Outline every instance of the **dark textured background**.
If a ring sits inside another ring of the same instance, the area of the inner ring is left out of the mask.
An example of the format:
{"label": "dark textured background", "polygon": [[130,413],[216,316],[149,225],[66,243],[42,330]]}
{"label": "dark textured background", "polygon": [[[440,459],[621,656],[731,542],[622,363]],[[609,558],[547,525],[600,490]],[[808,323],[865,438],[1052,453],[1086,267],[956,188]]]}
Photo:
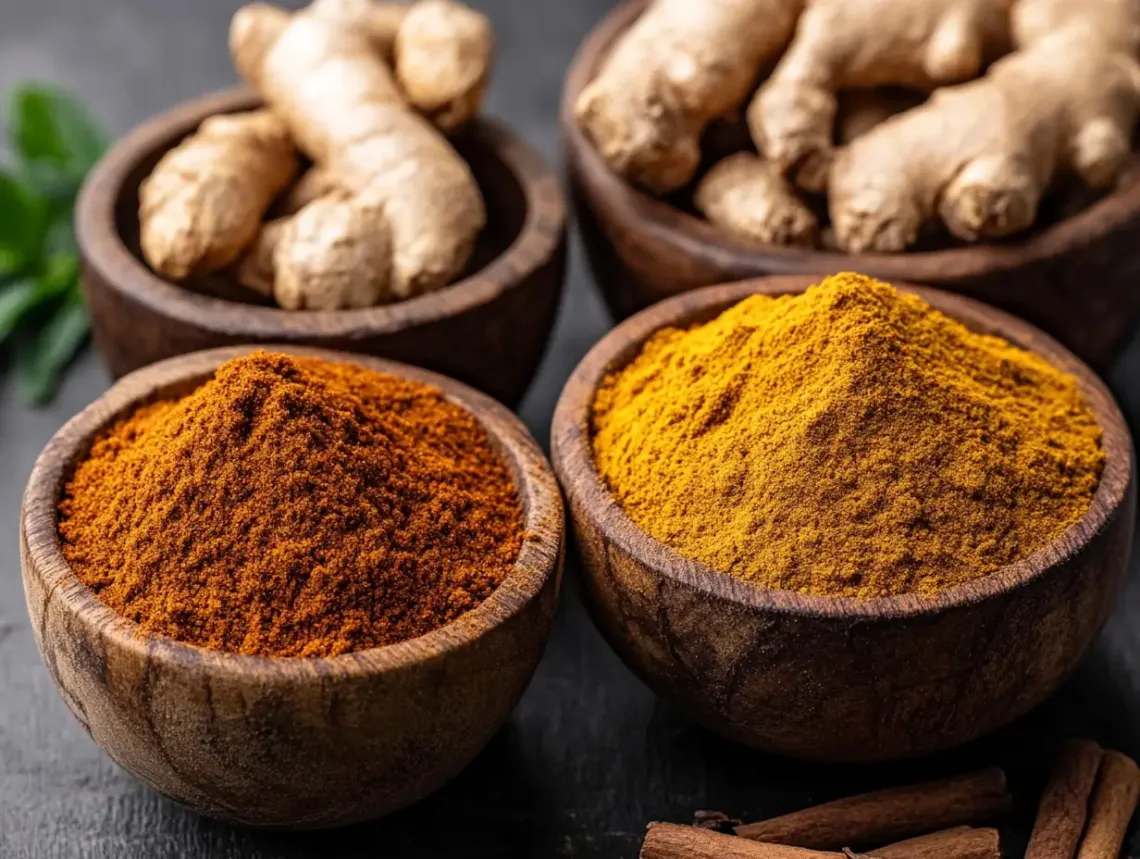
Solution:
{"label": "dark textured background", "polygon": [[[116,768],[92,743],[59,700],[33,644],[20,583],[17,538],[19,495],[35,457],[55,429],[107,387],[108,377],[90,351],[77,364],[59,398],[49,409],[34,412],[19,405],[12,382],[0,376],[0,545],[0,858],[156,857],[463,856],[571,856],[634,857],[647,820],[686,820],[695,808],[715,808],[744,817],[762,817],[857,790],[998,762],[1006,764],[1017,801],[1014,816],[1002,830],[1007,856],[1020,855],[1048,761],[1061,737],[1079,731],[1140,756],[1139,587],[1130,585],[1109,627],[1075,679],[1045,707],[994,737],[928,762],[887,767],[824,768],[760,756],[710,736],[659,702],[623,668],[594,631],[578,603],[571,569],[553,637],[537,676],[508,726],[464,776],[419,806],[385,821],[325,834],[267,834],[206,821],[156,794]],[[180,100],[233,82],[224,36],[234,0],[0,0],[0,92],[26,78],[50,79],[77,92],[116,134]],[[475,0],[494,18],[501,56],[488,106],[552,160],[559,158],[556,119],[560,82],[574,47],[612,0]],[[575,245],[568,291],[554,343],[522,413],[537,438],[545,444],[553,403],[574,364],[608,325]],[[1136,344],[1110,378],[1128,412],[1140,413],[1140,344]]]}

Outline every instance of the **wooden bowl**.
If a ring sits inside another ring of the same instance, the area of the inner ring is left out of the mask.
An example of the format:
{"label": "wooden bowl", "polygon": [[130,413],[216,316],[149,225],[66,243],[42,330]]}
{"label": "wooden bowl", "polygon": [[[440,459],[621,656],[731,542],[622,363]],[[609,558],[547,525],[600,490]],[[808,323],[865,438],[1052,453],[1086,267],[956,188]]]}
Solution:
{"label": "wooden bowl", "polygon": [[565,276],[565,205],[558,179],[534,150],[496,121],[478,119],[452,141],[470,165],[485,197],[489,220],[464,277],[443,290],[395,304],[359,310],[297,312],[248,302],[257,299],[224,275],[198,279],[188,288],[157,276],[143,261],[139,247],[138,188],[160,157],[209,116],[255,108],[259,102],[246,90],[234,89],[194,99],[148,121],[123,137],[92,170],[77,203],[75,225],[83,266],[83,282],[92,317],[94,340],[115,378],[147,364],[194,350],[247,343],[300,344],[370,354],[423,366],[460,379],[513,406],[522,397],[539,364],[552,329]]}
{"label": "wooden bowl", "polygon": [[1140,269],[1140,158],[1134,158],[1117,189],[1075,215],[1011,240],[928,252],[850,255],[837,252],[765,245],[732,237],[682,209],[642,192],[611,172],[573,120],[573,106],[579,93],[596,73],[610,47],[641,13],[645,0],[629,0],[611,12],[583,42],[566,76],[560,117],[573,203],[593,272],[615,317],[620,319],[655,302],[696,287],[771,274],[825,274],[854,269],[888,281],[924,283],[976,298],[1033,322],[1097,368],[1107,368],[1127,344],[1140,318],[1140,291],[1135,286]]}
{"label": "wooden bowl", "polygon": [[274,348],[358,364],[437,386],[481,421],[520,489],[528,535],[517,562],[501,586],[477,608],[433,632],[406,642],[329,658],[265,658],[204,649],[148,633],[99,601],[74,573],[62,555],[56,527],[56,508],[63,484],[102,428],[150,398],[190,392],[227,359],[249,352],[252,347],[214,349],[165,361],[127,376],[67,424],[51,440],[35,464],[23,500],[20,531],[23,580],[35,638],[61,696],[91,736],[118,764],[161,792],[208,816],[265,827],[318,828],[366,820],[408,805],[444,784],[466,766],[508,717],[532,676],[551,626],[559,589],[563,554],[563,506],[550,467],[520,421],[503,406],[461,384],[433,373],[374,358],[293,347]]}
{"label": "wooden bowl", "polygon": [[563,390],[552,424],[552,457],[568,501],[583,561],[584,592],[596,624],[628,665],[659,693],[715,732],[763,750],[820,761],[875,761],[915,756],[958,745],[1007,723],[1039,703],[1066,678],[1107,619],[1119,591],[1131,547],[1136,506],[1132,445],[1127,426],[1107,388],[1080,360],[1036,328],[980,303],[936,290],[906,287],[974,330],[998,334],[1074,374],[1102,428],[1107,465],[1088,513],[1064,534],[1028,558],[984,578],[927,598],[909,595],[861,600],[766,590],[684,558],[634,525],[600,480],[592,457],[589,426],[594,391],[605,374],[627,364],[656,329],[704,322],[748,295],[802,292],[815,278],[787,275],[698,290],[665,301],[619,324],[584,358]]}

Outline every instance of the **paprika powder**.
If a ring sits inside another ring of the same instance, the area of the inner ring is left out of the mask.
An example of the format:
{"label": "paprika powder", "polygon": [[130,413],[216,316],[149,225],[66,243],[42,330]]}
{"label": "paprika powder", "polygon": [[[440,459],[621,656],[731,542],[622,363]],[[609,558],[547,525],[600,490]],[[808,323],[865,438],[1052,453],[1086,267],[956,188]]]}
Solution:
{"label": "paprika powder", "polygon": [[258,351],[228,362],[188,396],[146,404],[105,430],[67,483],[59,509],[59,530],[66,559],[100,600],[151,632],[207,648],[268,656],[331,656],[417,637],[453,620],[488,597],[510,570],[521,548],[523,524],[517,489],[478,420],[435,388],[357,366]]}

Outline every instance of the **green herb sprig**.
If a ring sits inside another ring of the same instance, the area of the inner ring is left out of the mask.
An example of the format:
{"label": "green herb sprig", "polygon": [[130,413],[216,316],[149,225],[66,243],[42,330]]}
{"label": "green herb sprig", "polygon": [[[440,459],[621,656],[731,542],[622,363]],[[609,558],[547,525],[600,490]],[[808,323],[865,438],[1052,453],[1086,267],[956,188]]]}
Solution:
{"label": "green herb sprig", "polygon": [[32,404],[46,403],[53,397],[62,374],[85,341],[90,327],[79,284],[79,265],[73,229],[73,209],[82,179],[107,147],[105,135],[71,96],[48,86],[27,83],[13,91],[6,122],[14,163],[0,168],[0,347],[10,355],[24,400]]}

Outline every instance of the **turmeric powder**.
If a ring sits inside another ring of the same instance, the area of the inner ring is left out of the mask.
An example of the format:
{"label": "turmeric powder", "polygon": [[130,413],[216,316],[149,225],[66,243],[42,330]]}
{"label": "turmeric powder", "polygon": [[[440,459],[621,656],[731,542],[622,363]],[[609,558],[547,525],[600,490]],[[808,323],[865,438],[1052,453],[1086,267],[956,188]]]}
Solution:
{"label": "turmeric powder", "polygon": [[1091,503],[1104,463],[1100,430],[1073,377],[998,337],[973,333],[917,297],[861,275],[841,273],[797,296],[752,296],[707,323],[685,330],[666,328],[649,339],[633,362],[604,379],[593,405],[593,451],[600,474],[636,524],[686,557],[767,588],[861,598],[915,593],[928,596],[991,573],[1033,553],[1080,519]]}

